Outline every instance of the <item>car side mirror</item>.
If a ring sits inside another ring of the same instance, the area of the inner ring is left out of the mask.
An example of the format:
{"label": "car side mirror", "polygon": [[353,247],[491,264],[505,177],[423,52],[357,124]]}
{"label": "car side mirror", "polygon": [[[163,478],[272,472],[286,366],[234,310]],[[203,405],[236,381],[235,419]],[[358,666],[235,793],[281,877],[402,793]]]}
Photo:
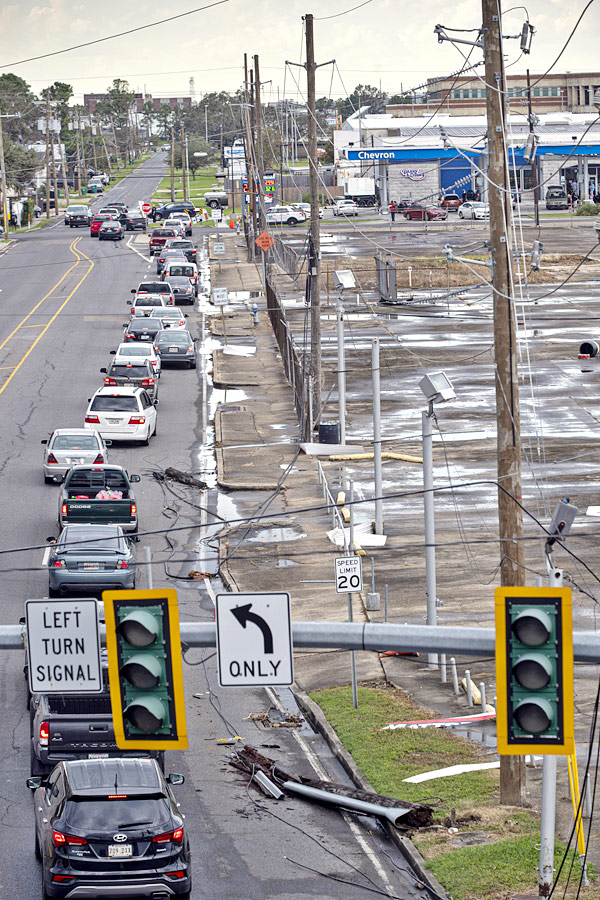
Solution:
{"label": "car side mirror", "polygon": [[[184,783],[185,779],[184,775],[180,774],[170,773],[167,777],[166,781],[170,784],[175,785],[179,785]],[[35,779],[30,779],[33,780]]]}
{"label": "car side mirror", "polygon": [[188,314],[184,314],[185,319],[186,318],[189,318],[189,315]]}
{"label": "car side mirror", "polygon": [[103,374],[107,374],[107,369],[106,367],[102,367],[99,371]]}
{"label": "car side mirror", "polygon": [[158,406],[159,402],[158,398],[156,398],[153,400],[153,404],[155,407]]}
{"label": "car side mirror", "polygon": [[141,480],[140,476],[136,474],[132,474],[129,479],[131,483],[139,483]]}
{"label": "car side mirror", "polygon": [[47,445],[48,443],[48,439],[42,439],[40,443],[43,445]]}
{"label": "car side mirror", "polygon": [[133,294],[137,293],[136,292],[136,289],[131,289],[130,293],[131,292]]}
{"label": "car side mirror", "polygon": [[27,787],[31,790],[36,790],[43,786],[47,783],[47,777],[41,776],[34,776],[27,778],[26,783]]}
{"label": "car side mirror", "polygon": [[57,540],[56,537],[52,536],[50,536],[46,538],[46,543],[55,544]]}
{"label": "car side mirror", "polygon": [[112,446],[112,440],[106,440],[105,438],[104,443],[106,447],[108,447]]}
{"label": "car side mirror", "polygon": [[129,300],[127,301],[127,305],[132,306],[132,302],[133,301]]}
{"label": "car side mirror", "polygon": [[110,355],[116,355],[116,350],[111,350],[110,353]]}

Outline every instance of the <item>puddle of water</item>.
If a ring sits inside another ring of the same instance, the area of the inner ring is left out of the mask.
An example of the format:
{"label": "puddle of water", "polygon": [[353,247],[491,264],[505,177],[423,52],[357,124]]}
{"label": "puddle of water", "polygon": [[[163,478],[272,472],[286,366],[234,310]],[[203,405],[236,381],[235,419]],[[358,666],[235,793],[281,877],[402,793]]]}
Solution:
{"label": "puddle of water", "polygon": [[300,528],[292,526],[272,526],[270,527],[261,527],[253,529],[247,538],[248,542],[265,543],[274,542],[276,543],[301,539],[307,536]]}
{"label": "puddle of water", "polygon": [[276,567],[281,567],[296,566],[300,564],[296,562],[291,560],[283,559],[279,559],[276,564]]}

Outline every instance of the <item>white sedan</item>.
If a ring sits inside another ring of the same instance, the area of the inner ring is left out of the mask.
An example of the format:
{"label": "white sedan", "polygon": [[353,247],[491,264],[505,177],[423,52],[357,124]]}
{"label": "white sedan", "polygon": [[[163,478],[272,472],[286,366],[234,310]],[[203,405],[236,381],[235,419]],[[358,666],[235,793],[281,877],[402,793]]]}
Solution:
{"label": "white sedan", "polygon": [[489,205],[483,202],[477,201],[465,201],[458,209],[458,218],[479,219],[485,219],[490,217]]}
{"label": "white sedan", "polygon": [[358,206],[353,200],[338,200],[333,207],[333,216],[358,216]]}
{"label": "white sedan", "polygon": [[152,401],[145,389],[141,387],[117,386],[99,388],[90,400],[85,419],[85,427],[98,432],[102,438],[109,438],[113,441],[136,441],[148,445],[150,438],[156,433],[157,419],[156,405],[159,399]]}
{"label": "white sedan", "polygon": [[64,475],[72,465],[81,464],[103,464],[108,462],[106,446],[100,435],[81,428],[65,428],[55,430],[49,439],[42,439],[40,444],[44,445],[43,469],[45,483],[51,483],[56,475]]}
{"label": "white sedan", "polygon": [[122,364],[130,363],[135,364],[141,361],[148,360],[151,364],[156,374],[160,377],[161,365],[161,361],[160,357],[154,350],[152,343],[134,342],[129,343],[120,343],[116,351],[111,351],[111,355],[115,356],[115,363]]}

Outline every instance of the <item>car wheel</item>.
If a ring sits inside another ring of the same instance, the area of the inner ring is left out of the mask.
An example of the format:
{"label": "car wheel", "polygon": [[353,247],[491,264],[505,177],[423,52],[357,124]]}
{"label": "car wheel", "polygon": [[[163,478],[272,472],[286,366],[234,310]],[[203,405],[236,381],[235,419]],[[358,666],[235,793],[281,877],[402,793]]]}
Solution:
{"label": "car wheel", "polygon": [[141,441],[142,445],[147,447],[148,445],[149,447],[150,439],[150,435],[149,430],[146,436],[146,437],[146,438]]}
{"label": "car wheel", "polygon": [[44,480],[45,484],[52,484],[53,482],[53,476],[48,476],[44,475]]}
{"label": "car wheel", "polygon": [[36,860],[41,862],[42,856],[38,837],[37,830],[34,830],[35,837],[34,838],[34,852]]}
{"label": "car wheel", "polygon": [[289,217],[287,224],[290,226],[294,226],[297,224],[297,220],[295,218],[291,217],[290,219]]}
{"label": "car wheel", "polygon": [[48,594],[49,598],[56,598],[61,596],[61,591],[54,588],[49,587],[48,590]]}
{"label": "car wheel", "polygon": [[464,218],[464,216],[460,209],[459,211],[458,209],[458,217],[462,219]]}

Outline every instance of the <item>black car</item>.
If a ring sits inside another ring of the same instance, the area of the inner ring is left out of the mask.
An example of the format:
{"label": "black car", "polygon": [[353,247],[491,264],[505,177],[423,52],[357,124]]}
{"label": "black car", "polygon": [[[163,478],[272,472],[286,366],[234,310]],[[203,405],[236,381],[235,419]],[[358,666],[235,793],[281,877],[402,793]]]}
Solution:
{"label": "black car", "polygon": [[123,326],[126,328],[123,340],[127,342],[147,341],[152,342],[158,332],[162,327],[160,320],[149,317],[141,316],[132,318],[128,325]]}
{"label": "black car", "polygon": [[35,828],[35,855],[42,862],[43,896],[48,897],[172,897],[189,900],[191,889],[191,866],[189,841],[170,785],[183,784],[184,776],[171,774],[164,778],[155,760],[116,758],[60,762],[49,775],[28,778],[27,785],[34,792]]}
{"label": "black car", "polygon": [[164,250],[173,249],[180,250],[185,256],[188,261],[195,263],[197,262],[197,247],[189,240],[170,238],[165,243]]}
{"label": "black car", "polygon": [[127,385],[145,388],[152,402],[158,397],[158,378],[155,374],[152,365],[148,360],[144,359],[135,364],[112,361],[108,368],[104,367],[99,370],[105,375],[104,382],[105,386],[118,385]]}
{"label": "black car", "polygon": [[115,241],[123,239],[123,230],[120,222],[109,219],[102,223],[98,232],[98,236],[99,240],[110,240]]}
{"label": "black car", "polygon": [[163,206],[156,210],[156,219],[164,220],[170,217],[172,213],[179,212],[187,212],[192,219],[197,214],[197,210],[192,202],[188,201],[174,201]]}
{"label": "black car", "polygon": [[123,219],[123,225],[126,231],[133,231],[140,230],[146,233],[147,225],[147,218],[140,212],[128,212]]}

